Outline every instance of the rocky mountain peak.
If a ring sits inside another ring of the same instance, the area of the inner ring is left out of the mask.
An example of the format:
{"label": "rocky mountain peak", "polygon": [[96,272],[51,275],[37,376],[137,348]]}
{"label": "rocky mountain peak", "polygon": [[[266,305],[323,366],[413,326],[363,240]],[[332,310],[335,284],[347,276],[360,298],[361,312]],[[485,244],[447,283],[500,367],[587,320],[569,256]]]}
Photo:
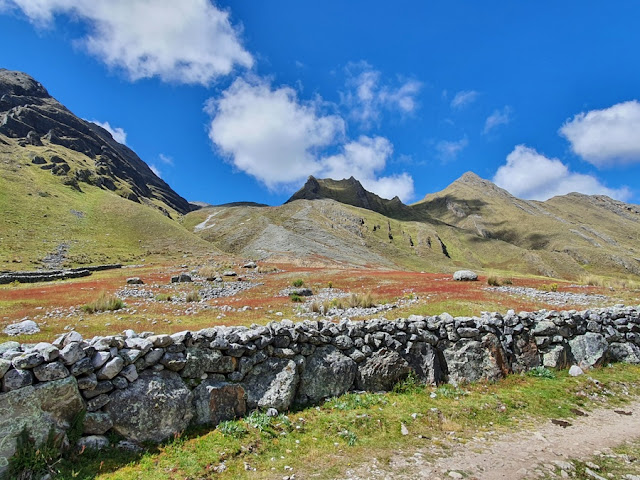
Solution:
{"label": "rocky mountain peak", "polygon": [[42,98],[49,98],[50,96],[47,90],[38,82],[26,73],[4,69],[0,69],[0,97],[5,95],[20,96],[26,96]]}

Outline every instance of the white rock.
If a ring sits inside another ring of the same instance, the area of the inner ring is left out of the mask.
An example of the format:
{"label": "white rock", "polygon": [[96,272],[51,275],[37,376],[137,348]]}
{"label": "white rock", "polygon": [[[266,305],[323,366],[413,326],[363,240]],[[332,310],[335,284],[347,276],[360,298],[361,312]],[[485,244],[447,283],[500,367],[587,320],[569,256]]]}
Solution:
{"label": "white rock", "polygon": [[584,374],[584,372],[579,366],[575,365],[573,365],[569,370],[569,375],[575,377]]}

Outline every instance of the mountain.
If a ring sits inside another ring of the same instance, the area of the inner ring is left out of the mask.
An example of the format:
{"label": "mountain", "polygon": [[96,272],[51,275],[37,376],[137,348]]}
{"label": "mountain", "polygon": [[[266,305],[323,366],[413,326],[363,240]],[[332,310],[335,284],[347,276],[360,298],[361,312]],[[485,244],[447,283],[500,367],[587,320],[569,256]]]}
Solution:
{"label": "mountain", "polygon": [[48,267],[67,267],[101,263],[139,262],[145,259],[177,257],[187,254],[196,255],[212,251],[211,245],[183,228],[175,219],[191,210],[191,206],[152,172],[149,168],[132,150],[116,142],[107,131],[92,123],[80,119],[49,95],[45,87],[24,73],[0,70],[0,270],[24,270]]}
{"label": "mountain", "polygon": [[[35,149],[31,148],[33,162],[61,179],[62,182],[80,190],[85,183],[110,190],[127,199],[156,207],[168,215],[172,211],[183,215],[191,210],[189,203],[175,192],[161,179],[129,148],[115,141],[109,132],[94,123],[78,118],[48,93],[44,86],[25,73],[0,69],[0,134],[14,140],[20,147],[40,147]],[[63,147],[63,155],[56,155],[57,147]]]}
{"label": "mountain", "polygon": [[290,261],[304,259],[309,262],[335,262],[347,264],[405,268],[417,270],[450,271],[463,267],[532,274],[562,278],[578,278],[589,273],[608,275],[640,275],[640,253],[636,244],[640,234],[640,207],[613,200],[607,197],[572,194],[552,198],[546,202],[528,201],[515,197],[491,182],[469,171],[442,191],[428,195],[421,201],[407,207],[398,200],[386,200],[366,191],[356,179],[338,180],[310,178],[303,187],[281,207],[244,207],[240,205],[203,208],[184,217],[183,225],[224,251],[256,258],[276,258]]}
{"label": "mountain", "polygon": [[374,211],[389,216],[397,215],[407,208],[397,196],[390,200],[384,199],[373,193],[366,190],[359,181],[352,176],[348,179],[339,180],[327,179],[320,179],[310,176],[303,187],[294,194],[286,203],[288,203],[298,200],[309,200],[330,199],[341,203],[358,207]]}

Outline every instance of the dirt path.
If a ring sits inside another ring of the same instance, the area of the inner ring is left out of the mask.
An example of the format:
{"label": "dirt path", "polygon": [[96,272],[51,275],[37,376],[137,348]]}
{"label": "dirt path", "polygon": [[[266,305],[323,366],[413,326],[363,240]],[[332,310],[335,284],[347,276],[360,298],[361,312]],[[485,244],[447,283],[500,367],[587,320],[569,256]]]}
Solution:
{"label": "dirt path", "polygon": [[632,415],[617,414],[613,409],[600,409],[589,412],[588,416],[570,419],[571,426],[563,428],[548,421],[531,430],[502,435],[491,441],[484,439],[475,439],[463,445],[456,446],[434,462],[427,461],[423,456],[433,456],[434,451],[426,448],[409,453],[401,452],[393,456],[389,464],[383,466],[376,460],[346,473],[349,480],[380,479],[412,479],[427,478],[432,480],[458,478],[485,480],[511,480],[536,478],[543,465],[551,465],[571,459],[586,459],[598,452],[621,445],[626,441],[640,437],[640,400],[619,409]]}

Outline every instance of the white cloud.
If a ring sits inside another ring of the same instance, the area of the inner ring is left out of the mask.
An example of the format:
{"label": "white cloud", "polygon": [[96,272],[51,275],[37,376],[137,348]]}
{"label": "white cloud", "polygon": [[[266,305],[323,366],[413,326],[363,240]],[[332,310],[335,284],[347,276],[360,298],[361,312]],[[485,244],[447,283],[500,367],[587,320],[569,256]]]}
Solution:
{"label": "white cloud", "polygon": [[174,165],[174,161],[172,157],[165,155],[161,153],[159,156],[159,160],[164,164],[167,165],[172,166]]}
{"label": "white cloud", "polygon": [[520,198],[536,200],[545,200],[554,196],[575,192],[592,195],[597,194],[606,195],[623,201],[631,196],[628,188],[612,189],[605,186],[594,176],[572,172],[559,159],[546,157],[535,150],[524,145],[518,145],[507,157],[505,165],[499,167],[493,179],[494,183]]}
{"label": "white cloud", "polygon": [[560,134],[567,138],[571,145],[572,151],[594,165],[599,167],[640,162],[640,102],[633,100],[614,105],[608,108],[600,110],[595,110],[575,115],[573,119],[566,122],[560,129]]}
{"label": "white cloud", "polygon": [[505,107],[501,109],[497,109],[486,119],[483,134],[488,134],[492,130],[497,127],[501,125],[507,125],[511,120],[511,114],[512,110],[509,106],[505,106]]}
{"label": "white cloud", "polygon": [[[291,87],[274,88],[264,79],[254,78],[250,80],[238,79],[217,99],[210,100],[206,108],[212,118],[208,136],[236,168],[254,177],[271,189],[299,187],[300,183],[310,175],[340,179],[353,176],[362,182],[367,189],[387,198],[397,195],[405,200],[413,195],[413,181],[409,175],[380,176],[393,152],[393,146],[386,138],[361,136],[357,141],[344,141],[345,123],[340,116],[325,114],[321,111],[322,99],[311,102],[302,102]],[[339,154],[327,155],[325,150],[339,146]]]}
{"label": "white cloud", "polygon": [[392,86],[381,82],[381,72],[374,69],[365,61],[348,65],[347,70],[347,92],[342,95],[342,101],[350,110],[350,116],[367,128],[380,121],[381,114],[384,110],[395,111],[405,114],[410,114],[418,108],[416,98],[423,85],[415,80],[403,80],[399,86]]}
{"label": "white cloud", "polygon": [[470,104],[474,102],[479,94],[479,92],[472,90],[468,90],[464,91],[460,91],[456,93],[450,104],[452,108],[459,109],[463,108]]}
{"label": "white cloud", "polygon": [[383,171],[393,152],[393,147],[387,138],[360,136],[358,140],[349,142],[343,146],[340,153],[321,159],[321,176],[337,179],[348,178],[352,176],[359,180],[366,189],[375,193],[384,198],[391,198],[397,195],[401,200],[406,201],[412,199],[414,192],[413,179],[406,173],[382,177],[378,176],[379,172]]}
{"label": "white cloud", "polygon": [[269,83],[260,79],[247,80],[237,79],[222,95],[220,99],[210,101],[206,110],[213,116],[209,131],[210,138],[238,169],[253,176],[272,189],[279,185],[295,182],[319,171],[317,156],[319,150],[332,144],[344,134],[344,121],[338,116],[321,114],[318,102],[300,102],[295,91],[289,87],[273,89]]}
{"label": "white cloud", "polygon": [[437,143],[435,148],[438,153],[439,158],[444,161],[448,161],[455,160],[460,152],[468,145],[468,140],[466,136],[461,139],[457,141],[447,141],[443,140]]}
{"label": "white cloud", "polygon": [[254,59],[243,47],[238,37],[238,32],[230,23],[228,11],[220,10],[208,0],[193,0],[185,1],[163,0],[11,0],[6,3],[21,9],[31,22],[40,27],[52,27],[56,15],[65,15],[86,25],[87,34],[78,41],[86,50],[109,66],[123,69],[132,80],[157,76],[166,81],[207,85],[217,77],[229,74],[236,66],[251,67]]}
{"label": "white cloud", "polygon": [[122,127],[112,127],[109,122],[100,122],[96,120],[91,120],[89,121],[103,128],[109,132],[115,141],[124,145],[126,145],[127,134]]}

